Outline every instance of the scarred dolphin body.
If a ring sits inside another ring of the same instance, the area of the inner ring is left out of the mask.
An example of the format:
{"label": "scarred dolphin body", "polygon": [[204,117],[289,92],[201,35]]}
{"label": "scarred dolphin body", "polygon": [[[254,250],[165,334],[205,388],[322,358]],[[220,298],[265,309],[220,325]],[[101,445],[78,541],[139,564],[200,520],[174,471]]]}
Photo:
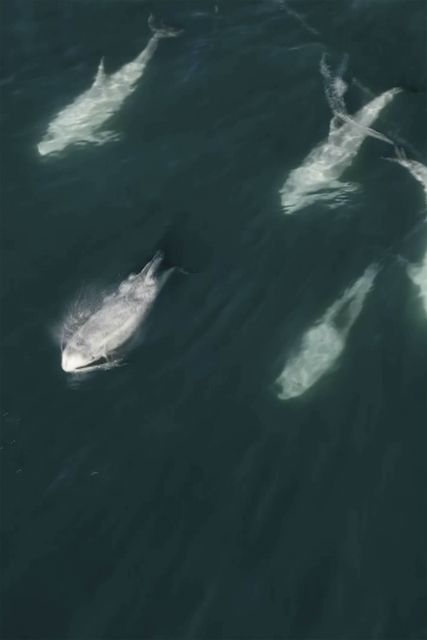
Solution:
{"label": "scarred dolphin body", "polygon": [[[344,292],[341,296],[325,313],[303,336],[299,347],[290,358],[277,380],[279,398],[285,400],[301,396],[319,380],[328,371],[335,365],[344,350],[350,330],[363,309],[365,300],[372,287],[378,271],[378,265],[371,265],[357,281]],[[344,315],[344,320],[340,317]]]}
{"label": "scarred dolphin body", "polygon": [[49,124],[45,135],[37,147],[39,154],[44,156],[61,152],[70,145],[77,144],[81,145],[90,143],[101,144],[119,138],[115,132],[101,130],[105,124],[121,107],[124,102],[133,92],[147,65],[153,56],[161,38],[178,36],[181,32],[167,27],[155,28],[152,15],[148,22],[153,34],[144,50],[132,61],[126,64],[113,74],[106,74],[104,67],[104,58],[100,63],[92,86],[79,96],[70,104],[60,111]]}
{"label": "scarred dolphin body", "polygon": [[148,315],[159,292],[171,270],[159,274],[158,269],[162,261],[162,255],[160,251],[138,274],[132,274],[110,295],[106,296],[97,308],[88,312],[83,308],[72,314],[64,324],[62,340],[62,369],[69,373],[81,373],[100,368],[109,368],[120,360],[120,350],[129,342]]}

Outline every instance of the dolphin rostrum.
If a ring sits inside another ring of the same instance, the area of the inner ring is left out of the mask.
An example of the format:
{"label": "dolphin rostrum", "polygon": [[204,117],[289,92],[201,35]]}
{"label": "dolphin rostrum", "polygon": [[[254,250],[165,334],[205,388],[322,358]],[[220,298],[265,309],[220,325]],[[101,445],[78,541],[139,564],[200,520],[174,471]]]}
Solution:
{"label": "dolphin rostrum", "polygon": [[91,87],[85,91],[56,115],[50,123],[44,136],[37,146],[39,154],[43,156],[60,152],[70,145],[75,144],[86,144],[90,143],[101,144],[119,138],[114,132],[101,130],[105,124],[120,108],[128,96],[132,94],[148,63],[156,51],[160,38],[179,36],[181,32],[168,27],[155,28],[153,16],[151,14],[148,22],[152,35],[144,50],[132,61],[124,65],[114,73],[106,74],[104,67],[104,58],[101,59],[97,72]]}
{"label": "dolphin rostrum", "polygon": [[62,370],[71,373],[79,373],[114,366],[120,359],[120,351],[136,333],[142,322],[146,319],[161,288],[172,270],[170,269],[159,275],[158,270],[163,256],[159,251],[148,264],[137,274],[132,274],[110,295],[106,296],[98,307],[94,310],[77,309],[66,321],[63,329],[62,346]]}

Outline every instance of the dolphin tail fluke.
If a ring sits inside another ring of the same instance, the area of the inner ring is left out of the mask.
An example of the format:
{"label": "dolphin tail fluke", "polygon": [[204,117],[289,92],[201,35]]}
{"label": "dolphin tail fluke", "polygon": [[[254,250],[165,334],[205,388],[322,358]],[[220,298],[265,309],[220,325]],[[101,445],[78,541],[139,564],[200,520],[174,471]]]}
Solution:
{"label": "dolphin tail fluke", "polygon": [[188,276],[191,272],[169,260],[165,255],[164,251],[161,249],[156,251],[155,255],[153,257],[143,270],[146,274],[147,277],[158,278],[165,281],[174,271],[177,271]]}
{"label": "dolphin tail fluke", "polygon": [[144,279],[148,277],[153,278],[157,277],[157,272],[163,260],[164,255],[162,251],[157,251],[154,255],[145,265],[134,277],[138,278],[142,277]]}
{"label": "dolphin tail fluke", "polygon": [[161,38],[176,37],[180,36],[183,32],[183,30],[167,26],[162,23],[158,25],[155,24],[155,19],[153,14],[151,13],[148,19],[148,25],[154,36]]}
{"label": "dolphin tail fluke", "polygon": [[146,267],[147,269],[147,275],[150,276],[155,276],[158,269],[164,258],[164,254],[162,250],[158,250],[153,257]]}
{"label": "dolphin tail fluke", "polygon": [[387,156],[383,156],[381,159],[388,161],[397,163],[402,165],[403,164],[408,160],[406,152],[404,148],[400,146],[395,145],[394,147],[395,155],[394,157]]}
{"label": "dolphin tail fluke", "polygon": [[[157,273],[162,277],[168,277],[172,272],[176,271],[180,273],[185,275],[189,275],[193,272],[182,266],[178,261],[173,259],[173,255],[168,250],[164,249],[159,249],[156,253],[152,260],[152,263],[155,263],[153,270],[157,270]],[[160,267],[160,271],[158,271],[158,267]]]}

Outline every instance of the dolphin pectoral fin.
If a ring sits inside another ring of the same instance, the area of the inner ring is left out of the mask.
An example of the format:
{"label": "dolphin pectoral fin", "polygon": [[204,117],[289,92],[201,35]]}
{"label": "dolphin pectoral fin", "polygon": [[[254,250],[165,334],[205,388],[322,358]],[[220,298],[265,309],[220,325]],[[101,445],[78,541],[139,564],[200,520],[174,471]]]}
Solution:
{"label": "dolphin pectoral fin", "polygon": [[94,82],[94,86],[102,85],[105,81],[106,77],[104,65],[104,57],[102,57],[100,61]]}
{"label": "dolphin pectoral fin", "polygon": [[102,145],[108,142],[117,141],[120,139],[120,135],[118,133],[111,131],[102,131],[99,132],[87,134],[83,137],[75,141],[74,144],[78,146],[84,146],[88,144]]}
{"label": "dolphin pectoral fin", "polygon": [[117,132],[111,131],[102,131],[93,135],[90,139],[91,142],[98,145],[102,145],[109,142],[114,142],[119,140],[120,136]]}
{"label": "dolphin pectoral fin", "polygon": [[386,156],[382,156],[381,159],[400,164],[404,166],[408,159],[407,156],[405,149],[399,146],[395,145],[394,146],[395,155],[394,157]]}

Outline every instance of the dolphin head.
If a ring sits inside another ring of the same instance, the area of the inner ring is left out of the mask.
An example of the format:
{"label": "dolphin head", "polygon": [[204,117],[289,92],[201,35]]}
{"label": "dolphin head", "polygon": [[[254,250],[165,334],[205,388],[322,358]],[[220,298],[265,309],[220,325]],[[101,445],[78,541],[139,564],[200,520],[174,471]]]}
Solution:
{"label": "dolphin head", "polygon": [[61,151],[64,149],[67,143],[63,139],[47,134],[37,146],[38,151],[41,156],[43,156]]}
{"label": "dolphin head", "polygon": [[97,360],[84,345],[85,344],[73,345],[68,344],[64,349],[62,353],[61,365],[63,370],[68,373],[78,372],[86,370]]}

